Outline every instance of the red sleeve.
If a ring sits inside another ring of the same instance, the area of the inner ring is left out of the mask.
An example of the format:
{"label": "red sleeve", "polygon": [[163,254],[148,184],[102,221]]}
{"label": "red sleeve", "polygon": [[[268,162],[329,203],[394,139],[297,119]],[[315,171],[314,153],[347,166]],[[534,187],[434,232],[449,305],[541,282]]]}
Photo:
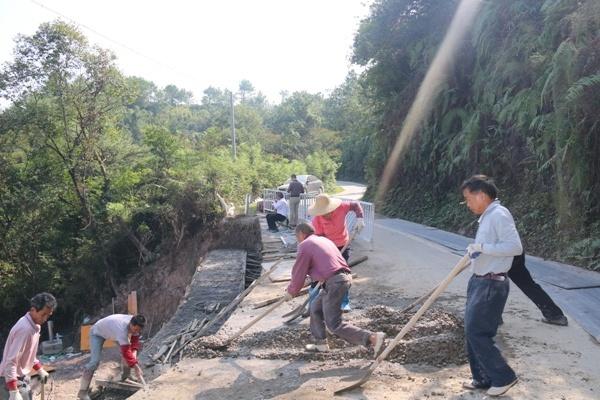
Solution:
{"label": "red sleeve", "polygon": [[5,385],[8,391],[16,391],[18,387],[18,381],[16,380],[10,380],[12,381],[7,381]]}
{"label": "red sleeve", "polygon": [[132,350],[134,350],[139,352],[141,349],[141,343],[139,339],[139,335],[132,335],[130,340],[131,344],[130,345]]}
{"label": "red sleeve", "polygon": [[132,351],[132,345],[121,345],[120,348],[122,357],[123,357],[127,364],[130,368],[135,366],[138,362]]}
{"label": "red sleeve", "polygon": [[359,202],[353,201],[351,202],[350,203],[350,211],[354,211],[356,215],[357,218],[363,218],[363,210]]}
{"label": "red sleeve", "polygon": [[298,246],[297,257],[294,265],[292,269],[291,278],[290,284],[288,285],[287,290],[291,295],[297,295],[303,286],[307,274],[309,269],[311,260],[311,256],[303,249],[306,247],[301,245]]}

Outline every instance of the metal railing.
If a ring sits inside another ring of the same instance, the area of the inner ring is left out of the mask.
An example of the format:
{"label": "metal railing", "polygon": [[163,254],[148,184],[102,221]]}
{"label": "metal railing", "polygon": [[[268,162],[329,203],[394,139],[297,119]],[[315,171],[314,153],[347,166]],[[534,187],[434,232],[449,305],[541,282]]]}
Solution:
{"label": "metal railing", "polygon": [[[365,227],[356,238],[363,240],[372,246],[373,242],[374,221],[375,215],[375,208],[373,203],[362,201],[358,201],[363,209],[363,216]],[[298,219],[310,222],[311,218],[308,214],[308,208],[314,204],[318,193],[310,193],[306,194],[301,194],[298,212]],[[263,205],[265,211],[274,211],[272,207],[277,198],[276,192],[282,193],[287,200],[289,200],[289,193],[273,189],[264,189],[263,194]],[[349,231],[352,231],[356,223],[357,218],[355,212],[350,212],[346,217],[346,224]],[[357,201],[337,196],[333,196],[341,199],[344,201]]]}

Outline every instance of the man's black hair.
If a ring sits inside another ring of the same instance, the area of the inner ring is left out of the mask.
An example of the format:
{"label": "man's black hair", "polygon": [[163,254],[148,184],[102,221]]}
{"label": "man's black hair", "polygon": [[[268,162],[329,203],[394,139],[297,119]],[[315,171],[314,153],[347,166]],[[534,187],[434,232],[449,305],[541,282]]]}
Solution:
{"label": "man's black hair", "polygon": [[464,181],[461,187],[461,192],[466,189],[470,192],[482,192],[486,194],[493,200],[497,198],[498,190],[492,178],[485,175],[480,174],[478,175],[473,175],[468,179]]}
{"label": "man's black hair", "polygon": [[284,194],[281,192],[276,192],[277,197],[281,199],[284,198]]}
{"label": "man's black hair", "polygon": [[55,310],[57,306],[57,302],[55,298],[52,294],[45,292],[36,294],[33,298],[30,299],[30,306],[37,311],[41,310],[45,307]]}
{"label": "man's black hair", "polygon": [[306,235],[310,235],[314,234],[314,228],[310,223],[302,222],[296,226],[295,231],[296,233],[300,233],[300,232]]}
{"label": "man's black hair", "polygon": [[130,324],[139,326],[143,328],[144,327],[146,323],[146,319],[143,315],[139,314],[132,317],[131,321],[130,319]]}
{"label": "man's black hair", "polygon": [[296,179],[297,178],[295,174],[291,174],[291,178],[294,179]]}

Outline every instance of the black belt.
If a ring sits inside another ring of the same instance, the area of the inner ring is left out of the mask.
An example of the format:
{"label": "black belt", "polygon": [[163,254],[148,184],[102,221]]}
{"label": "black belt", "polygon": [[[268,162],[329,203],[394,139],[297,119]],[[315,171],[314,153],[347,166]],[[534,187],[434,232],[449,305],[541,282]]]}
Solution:
{"label": "black belt", "polygon": [[486,273],[488,274],[481,275],[473,274],[478,278],[483,279],[487,279],[499,281],[503,281],[506,279],[507,275],[506,273],[497,273],[499,274],[493,273]]}
{"label": "black belt", "polygon": [[296,196],[290,195],[290,197],[301,197],[298,195]]}

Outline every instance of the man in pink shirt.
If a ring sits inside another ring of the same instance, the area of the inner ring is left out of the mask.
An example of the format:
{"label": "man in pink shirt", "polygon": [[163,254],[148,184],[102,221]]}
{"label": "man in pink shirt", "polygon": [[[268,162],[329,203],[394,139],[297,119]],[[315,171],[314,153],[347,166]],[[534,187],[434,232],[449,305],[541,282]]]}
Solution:
{"label": "man in pink shirt", "polygon": [[80,383],[80,389],[78,393],[77,398],[81,400],[90,400],[89,391],[89,387],[94,373],[100,362],[103,345],[105,340],[111,340],[115,341],[119,344],[121,352],[123,368],[123,373],[121,379],[125,380],[129,375],[130,370],[133,368],[139,380],[144,383],[143,373],[141,368],[138,363],[137,354],[140,348],[139,336],[146,322],[145,316],[141,315],[113,314],[98,321],[93,325],[90,331],[90,342],[91,354],[90,361],[85,365],[83,374]]}
{"label": "man in pink shirt", "polygon": [[[349,241],[349,235],[346,223],[346,217],[349,212],[355,212],[357,219],[355,228],[359,233],[364,227],[363,211],[359,202],[354,201],[344,202],[340,199],[335,198],[331,198],[325,194],[321,194],[316,197],[314,205],[308,208],[308,213],[313,217],[311,222],[314,227],[316,235],[323,236],[331,240],[337,247],[341,251]],[[343,311],[351,311],[349,294],[346,294],[341,306]],[[350,250],[348,246],[342,254],[346,261],[348,261]]]}
{"label": "man in pink shirt", "polygon": [[296,237],[298,242],[297,257],[293,267],[291,281],[287,288],[285,296],[288,301],[298,294],[304,283],[307,274],[314,280],[321,282],[322,289],[317,297],[310,306],[310,329],[316,343],[306,345],[306,351],[323,352],[330,350],[327,341],[326,327],[332,333],[351,343],[373,348],[376,356],[384,343],[385,333],[381,332],[376,333],[353,326],[342,321],[341,301],[351,285],[352,279],[348,265],[333,242],[326,238],[315,235],[314,228],[309,224],[300,222],[295,229]]}
{"label": "man in pink shirt", "polygon": [[56,299],[49,293],[39,293],[30,300],[30,310],[25,316],[21,317],[11,330],[5,344],[2,360],[0,364],[0,400],[30,400],[29,379],[27,375],[34,369],[44,384],[49,376],[36,357],[41,327],[52,314],[57,305]]}

